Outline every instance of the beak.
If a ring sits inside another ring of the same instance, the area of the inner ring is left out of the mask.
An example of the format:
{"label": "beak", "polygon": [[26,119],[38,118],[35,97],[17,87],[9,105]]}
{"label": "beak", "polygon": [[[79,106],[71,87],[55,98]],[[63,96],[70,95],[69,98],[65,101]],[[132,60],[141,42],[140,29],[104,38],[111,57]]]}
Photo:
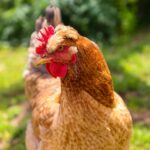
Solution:
{"label": "beak", "polygon": [[50,63],[52,59],[53,58],[40,58],[34,62],[34,66],[36,67],[43,64]]}

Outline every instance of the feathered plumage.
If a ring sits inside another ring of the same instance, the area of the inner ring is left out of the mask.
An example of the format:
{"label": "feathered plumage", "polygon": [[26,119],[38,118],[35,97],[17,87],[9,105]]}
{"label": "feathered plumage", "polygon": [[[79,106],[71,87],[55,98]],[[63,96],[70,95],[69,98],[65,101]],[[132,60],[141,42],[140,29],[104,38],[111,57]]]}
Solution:
{"label": "feathered plumage", "polygon": [[[132,127],[132,119],[123,101],[118,94],[114,92],[111,75],[105,60],[97,45],[88,39],[82,36],[73,28],[61,25],[56,28],[54,33],[48,40],[46,47],[46,57],[41,57],[37,64],[46,63],[57,63],[67,66],[66,74],[61,78],[61,88],[58,88],[58,83],[51,85],[52,84],[50,80],[43,77],[37,78],[35,83],[39,85],[40,89],[34,90],[38,93],[31,102],[33,110],[32,119],[32,129],[34,137],[38,141],[36,145],[38,149],[43,150],[129,150],[129,145]],[[76,60],[73,64],[71,61],[74,54],[76,56]],[[61,55],[57,55],[57,53],[61,53]],[[67,52],[64,48],[67,47]],[[52,76],[54,75],[50,72],[49,72]]]}

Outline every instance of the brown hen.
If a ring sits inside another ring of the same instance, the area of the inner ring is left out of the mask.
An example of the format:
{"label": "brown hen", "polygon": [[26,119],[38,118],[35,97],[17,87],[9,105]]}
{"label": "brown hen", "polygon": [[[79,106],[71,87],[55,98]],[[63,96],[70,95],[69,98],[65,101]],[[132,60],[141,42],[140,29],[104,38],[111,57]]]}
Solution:
{"label": "brown hen", "polygon": [[[29,142],[35,141],[31,144],[35,149],[42,150],[128,150],[129,146],[132,127],[132,120],[129,112],[120,96],[116,93],[114,91],[112,83],[112,79],[106,62],[101,52],[96,44],[88,39],[80,35],[76,30],[71,27],[61,25],[55,28],[55,34],[48,40],[47,47],[47,53],[46,57],[40,59],[37,63],[38,65],[42,63],[55,63],[55,68],[48,67],[49,73],[55,73],[57,77],[57,70],[56,72],[52,69],[57,69],[58,65],[65,75],[61,80],[61,90],[57,85],[57,78],[52,83],[50,79],[45,79],[46,77],[41,77],[37,76],[34,83],[39,85],[33,91],[32,87],[28,90],[35,92],[30,94],[34,97],[31,102],[33,111],[32,119],[32,123],[28,129]],[[75,54],[77,60],[72,64],[72,59]],[[65,65],[66,69],[63,69]]]}

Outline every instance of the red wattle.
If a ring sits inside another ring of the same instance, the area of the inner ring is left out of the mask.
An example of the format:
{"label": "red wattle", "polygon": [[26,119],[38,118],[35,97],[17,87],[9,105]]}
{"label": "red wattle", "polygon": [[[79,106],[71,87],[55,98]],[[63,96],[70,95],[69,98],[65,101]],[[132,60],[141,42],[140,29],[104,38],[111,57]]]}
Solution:
{"label": "red wattle", "polygon": [[73,54],[71,59],[71,63],[74,64],[76,63],[77,59],[77,58],[76,54]]}
{"label": "red wattle", "polygon": [[53,63],[50,63],[46,64],[47,71],[54,77],[59,77],[64,78],[66,76],[68,68],[68,65],[66,64],[64,64],[52,62]]}

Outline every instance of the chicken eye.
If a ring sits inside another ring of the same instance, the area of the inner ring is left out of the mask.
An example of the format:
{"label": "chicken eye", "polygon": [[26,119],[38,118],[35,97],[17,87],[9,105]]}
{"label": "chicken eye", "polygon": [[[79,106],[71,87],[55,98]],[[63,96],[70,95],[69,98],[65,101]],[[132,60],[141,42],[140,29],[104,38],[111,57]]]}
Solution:
{"label": "chicken eye", "polygon": [[60,45],[58,49],[60,50],[58,51],[63,51],[64,50],[64,46],[62,45],[61,46]]}

